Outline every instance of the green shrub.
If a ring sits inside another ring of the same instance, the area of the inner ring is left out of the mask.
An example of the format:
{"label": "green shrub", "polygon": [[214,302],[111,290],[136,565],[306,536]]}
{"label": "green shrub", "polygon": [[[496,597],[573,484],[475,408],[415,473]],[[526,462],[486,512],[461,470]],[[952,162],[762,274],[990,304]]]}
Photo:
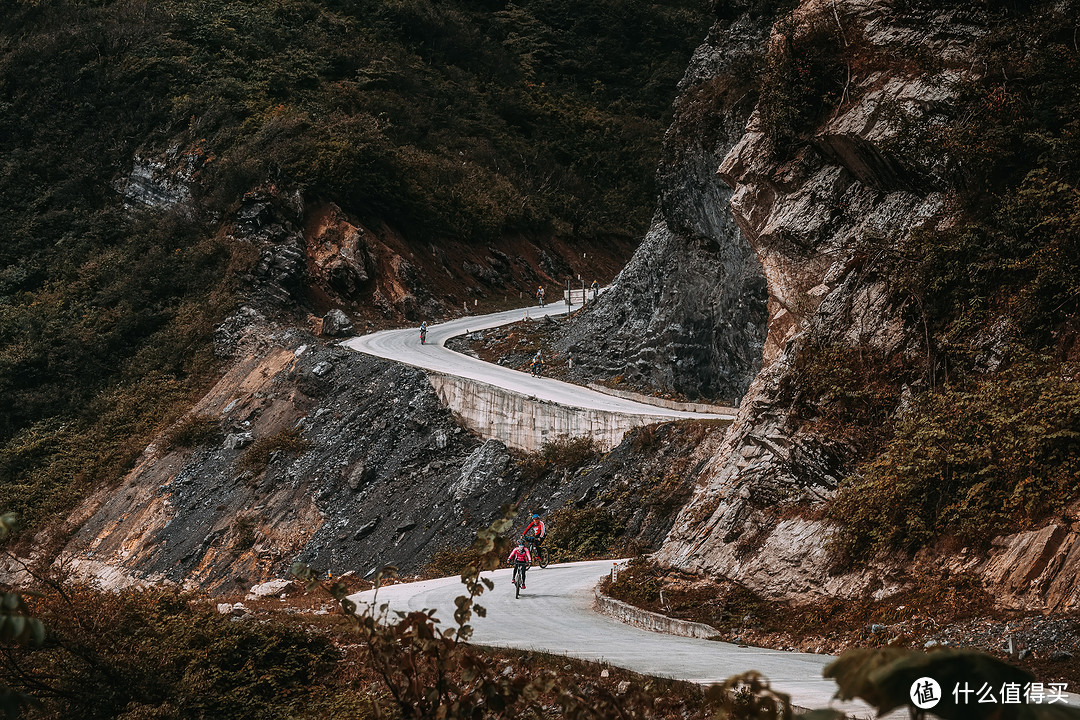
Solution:
{"label": "green shrub", "polygon": [[900,399],[903,384],[917,378],[919,374],[902,355],[885,353],[868,345],[853,347],[841,345],[821,345],[810,342],[799,349],[794,360],[793,372],[783,380],[782,390],[792,395],[793,406],[801,419],[820,435],[866,447],[887,436],[890,417]]}
{"label": "green shrub", "polygon": [[924,230],[913,234],[902,249],[903,261],[893,266],[899,285],[916,297],[931,327],[939,332],[948,344],[960,348],[966,340],[999,317],[1008,317],[1025,340],[1038,348],[1068,342],[1077,334],[1076,320],[1080,306],[1080,190],[1044,167],[1029,173],[1015,190],[995,200],[994,211],[966,214],[943,230]]}
{"label": "green shrub", "polygon": [[184,418],[168,431],[166,435],[167,448],[194,448],[211,442],[220,436],[220,420],[215,417],[192,415]]}
{"label": "green shrub", "polygon": [[262,438],[254,442],[244,453],[240,458],[238,463],[240,467],[257,475],[266,469],[274,453],[287,453],[297,455],[304,453],[310,448],[310,443],[304,439],[298,431],[282,431],[274,435]]}
{"label": "green shrub", "polygon": [[826,8],[795,19],[793,15],[781,20],[775,26],[775,39],[766,57],[758,106],[762,131],[775,142],[779,151],[783,153],[791,149],[797,139],[808,137],[841,99],[845,83],[845,63],[843,57],[842,28],[838,27],[832,13]]}
{"label": "green shrub", "polygon": [[182,380],[159,373],[146,373],[138,381],[104,391],[87,404],[84,417],[62,417],[38,422],[25,429],[4,445],[0,458],[0,482],[3,488],[4,508],[14,511],[23,519],[24,527],[32,529],[70,509],[85,491],[99,483],[112,482],[128,470],[158,431],[168,415],[174,415],[189,405],[200,388],[194,376]]}
{"label": "green shrub", "polygon": [[252,547],[257,539],[257,527],[259,522],[257,518],[252,516],[241,516],[236,519],[231,528],[232,534],[232,540],[230,544],[230,549],[234,555],[239,555]]}
{"label": "green shrub", "polygon": [[1039,358],[1025,358],[1004,370],[980,380],[926,394],[901,422],[883,452],[860,467],[858,474],[844,482],[827,513],[843,530],[833,543],[841,558],[858,558],[881,549],[915,550],[949,535],[968,543],[984,543],[995,535],[1018,530],[1057,512],[1080,495],[1080,384],[1075,381],[1080,368],[1075,363],[1059,364]]}
{"label": "green shrub", "polygon": [[960,191],[942,215],[948,222],[916,232],[886,264],[897,287],[916,300],[917,318],[952,356],[936,360],[954,361],[973,337],[1003,316],[1015,325],[1025,343],[1037,350],[1055,346],[1067,352],[1078,336],[1080,299],[1080,181],[1080,65],[1074,43],[1075,19],[1066,6],[1050,2],[1035,2],[997,8],[987,34],[978,41],[977,53],[986,59],[988,70],[963,80],[954,89],[958,94],[944,121],[914,125],[907,134],[925,146],[917,154],[942,158],[948,184]]}
{"label": "green shrub", "polygon": [[610,512],[601,508],[584,508],[564,507],[552,513],[546,521],[549,527],[548,539],[545,544],[553,561],[564,562],[609,556],[618,549],[618,540],[625,529],[625,523]]}
{"label": "green shrub", "polygon": [[621,569],[615,581],[608,580],[604,589],[607,594],[628,603],[649,609],[659,609],[661,602],[661,590],[663,583],[664,571],[642,555],[632,558],[625,568]]}
{"label": "green shrub", "polygon": [[45,716],[95,719],[128,718],[293,718],[335,678],[334,664],[339,654],[326,637],[273,622],[234,622],[207,604],[165,589],[103,593],[80,587],[66,587],[62,596],[52,590],[35,599],[34,609],[48,628],[50,639],[40,650],[15,651],[0,662],[0,670],[15,688],[29,691],[40,698]]}
{"label": "green shrub", "polygon": [[460,574],[468,565],[477,563],[481,554],[473,547],[465,548],[447,548],[435,552],[429,562],[421,572],[421,575],[428,577],[445,577]]}
{"label": "green shrub", "polygon": [[523,478],[527,481],[536,481],[547,473],[578,468],[595,458],[599,453],[596,443],[591,437],[586,436],[574,438],[562,436],[554,440],[547,441],[542,445],[541,449],[522,458],[519,465]]}

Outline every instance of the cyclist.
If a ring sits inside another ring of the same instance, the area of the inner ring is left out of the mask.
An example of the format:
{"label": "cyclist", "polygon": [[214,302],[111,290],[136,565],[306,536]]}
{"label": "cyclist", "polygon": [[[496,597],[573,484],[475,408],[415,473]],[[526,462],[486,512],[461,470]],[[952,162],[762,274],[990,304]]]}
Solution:
{"label": "cyclist", "polygon": [[538,303],[541,308],[544,307],[544,300],[545,292],[542,285],[537,287],[536,296]]}
{"label": "cyclist", "polygon": [[526,588],[525,582],[526,572],[532,561],[532,554],[526,546],[524,539],[519,539],[517,544],[508,557],[507,562],[513,564],[515,574],[519,570],[521,574],[521,590]]}
{"label": "cyclist", "polygon": [[591,285],[591,288],[594,302],[598,298],[598,294],[599,288],[598,281],[594,279]]}
{"label": "cyclist", "polygon": [[423,321],[420,327],[420,331],[421,341],[422,344],[426,344],[426,337],[428,329],[426,321]]}
{"label": "cyclist", "polygon": [[543,359],[539,350],[532,360],[530,366],[531,372],[534,377],[540,377],[543,367]]}
{"label": "cyclist", "polygon": [[528,543],[534,551],[538,549],[543,542],[546,536],[547,530],[546,524],[541,520],[539,514],[534,513],[531,517],[530,522],[524,530],[521,537],[521,541]]}

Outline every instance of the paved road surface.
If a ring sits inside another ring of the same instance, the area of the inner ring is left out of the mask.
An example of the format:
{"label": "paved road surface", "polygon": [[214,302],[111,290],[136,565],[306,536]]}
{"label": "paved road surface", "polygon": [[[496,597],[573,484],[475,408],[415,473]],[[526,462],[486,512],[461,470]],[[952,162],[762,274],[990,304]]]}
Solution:
{"label": "paved road surface", "polygon": [[[815,708],[828,706],[836,684],[821,678],[821,669],[834,658],[828,656],[739,647],[731,644],[655,633],[629,626],[593,611],[593,590],[598,580],[611,569],[612,561],[593,561],[531,569],[527,576],[527,588],[520,599],[515,601],[509,568],[484,574],[496,582],[494,591],[486,592],[478,602],[488,610],[487,618],[473,617],[474,643],[548,652],[608,663],[642,673],[704,683],[716,682],[748,670],[757,670],[769,678],[775,688],[790,693],[796,706]],[[378,603],[388,602],[393,610],[436,609],[443,623],[452,623],[454,598],[464,593],[458,577],[389,586],[378,591]],[[870,715],[869,708],[861,704],[843,704],[844,709]],[[352,596],[356,602],[370,603],[371,591]]]}
{"label": "paved road surface", "polygon": [[608,395],[583,387],[548,378],[534,378],[529,374],[482,361],[447,349],[443,345],[449,338],[469,332],[486,329],[519,321],[527,314],[531,318],[567,313],[565,302],[561,301],[542,308],[534,307],[480,316],[468,317],[430,326],[426,344],[421,346],[418,328],[384,331],[353,338],[342,343],[345,347],[379,357],[396,361],[423,369],[441,372],[483,382],[526,395],[572,407],[590,408],[634,415],[649,415],[682,419],[733,419],[735,415],[678,411],[636,402]]}

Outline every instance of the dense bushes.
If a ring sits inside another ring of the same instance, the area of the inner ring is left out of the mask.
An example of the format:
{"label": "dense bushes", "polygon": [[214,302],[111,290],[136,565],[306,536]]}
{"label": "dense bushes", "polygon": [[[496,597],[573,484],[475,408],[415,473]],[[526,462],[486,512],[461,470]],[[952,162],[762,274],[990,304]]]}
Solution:
{"label": "dense bushes", "polygon": [[962,340],[1002,315],[1016,323],[1025,341],[1037,348],[1048,347],[1078,332],[1074,324],[1080,305],[1080,159],[1080,59],[1075,40],[1075,3],[1037,2],[1022,10],[998,10],[997,23],[980,43],[979,53],[986,61],[987,73],[961,83],[951,121],[923,129],[925,142],[947,162],[951,184],[961,189],[950,212],[960,211],[945,227],[917,233],[893,266],[897,281],[918,300],[934,330]]}
{"label": "dense bushes", "polygon": [[302,454],[310,448],[310,444],[303,438],[299,431],[294,430],[280,432],[274,435],[261,438],[249,447],[237,462],[241,468],[259,474],[265,470],[273,456],[277,453],[283,453]]}
{"label": "dense bushes", "polygon": [[924,397],[914,411],[898,423],[895,434],[882,453],[861,468],[860,475],[850,481],[828,512],[845,530],[837,547],[851,557],[875,549],[915,549],[948,534],[966,543],[981,543],[998,534],[1016,530],[1070,504],[1080,493],[1080,366],[1031,359],[1016,363],[1008,372],[965,383],[956,383]]}
{"label": "dense bushes", "polygon": [[170,46],[145,49],[175,66],[170,74],[186,86],[173,116],[194,122],[193,138],[206,138],[206,149],[220,160],[207,169],[217,185],[234,188],[278,168],[312,192],[331,197],[353,212],[393,222],[413,235],[485,238],[509,230],[548,232],[557,225],[585,233],[610,232],[638,234],[645,226],[652,200],[651,177],[663,120],[686,59],[706,27],[707,17],[691,2],[644,5],[632,2],[575,4],[534,0],[493,12],[464,3],[399,2],[326,3],[296,0],[267,9],[230,0],[209,3],[173,2],[168,17],[153,20],[169,30]]}
{"label": "dense bushes", "polygon": [[602,508],[590,507],[583,508],[563,507],[551,514],[546,520],[551,528],[546,545],[553,561],[561,562],[610,556],[619,550],[617,546],[619,538],[625,530],[625,523],[608,510]]}
{"label": "dense bushes", "polygon": [[[208,605],[170,591],[155,590],[106,593],[68,587],[63,594],[52,590],[37,598],[32,608],[49,631],[43,648],[4,653],[0,671],[11,687],[30,692],[42,702],[46,717],[195,719],[201,717],[256,718],[317,717],[308,707],[325,701],[335,680],[334,664],[340,657],[327,638],[275,623],[233,622]],[[345,692],[345,688],[333,687],[335,695]]]}
{"label": "dense bushes", "polygon": [[999,318],[1008,318],[1025,341],[1037,348],[1055,346],[1068,353],[1077,333],[1076,317],[1080,304],[1080,191],[1044,166],[1029,173],[1020,184],[993,201],[996,206],[988,213],[972,213],[944,230],[915,232],[902,250],[905,260],[895,266],[902,286],[916,298],[927,319],[946,342],[957,346]]}
{"label": "dense bushes", "polygon": [[192,448],[208,443],[221,434],[219,418],[204,416],[193,415],[183,419],[168,431],[166,435],[166,441],[169,447]]}
{"label": "dense bushes", "polygon": [[522,478],[527,481],[536,481],[544,475],[554,471],[567,471],[579,468],[599,455],[598,447],[591,437],[585,436],[577,437],[561,436],[545,442],[540,449],[523,457],[519,465]]}
{"label": "dense bushes", "polygon": [[822,9],[805,15],[789,16],[777,22],[774,38],[767,55],[761,83],[761,93],[758,106],[762,131],[773,140],[781,151],[786,151],[797,139],[808,136],[825,116],[840,100],[844,89],[845,67],[843,58],[842,29],[827,10]]}
{"label": "dense bushes", "polygon": [[792,395],[792,404],[801,419],[811,424],[817,434],[862,447],[882,439],[882,433],[887,431],[889,416],[901,398],[903,384],[918,376],[918,372],[900,355],[887,355],[878,349],[867,345],[852,349],[841,345],[818,345],[808,342],[796,355],[792,374],[783,381],[781,390]]}

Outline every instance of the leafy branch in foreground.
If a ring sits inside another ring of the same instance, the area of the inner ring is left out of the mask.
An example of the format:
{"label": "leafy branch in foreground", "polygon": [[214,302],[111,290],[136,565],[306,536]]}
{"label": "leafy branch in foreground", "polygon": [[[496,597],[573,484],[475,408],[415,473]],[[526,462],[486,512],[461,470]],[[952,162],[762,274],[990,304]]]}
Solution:
{"label": "leafy branch in foreground", "polygon": [[[1080,720],[1080,709],[1060,703],[1042,703],[1028,698],[1027,691],[1037,679],[1030,673],[986,654],[972,650],[941,649],[930,652],[915,651],[894,647],[850,649],[823,670],[824,677],[835,679],[838,685],[837,697],[846,700],[859,698],[874,707],[880,717],[899,707],[908,706],[915,718],[926,714],[911,703],[910,692],[915,682],[926,677],[933,678],[942,689],[940,702],[933,707],[933,714],[945,720],[979,720],[992,717],[996,720]],[[989,688],[995,697],[992,703],[962,694],[969,689],[978,693],[983,686]],[[1007,704],[1001,696],[1009,686],[1013,688],[1018,699]],[[953,688],[963,688],[959,694],[953,694]]]}
{"label": "leafy branch in foreground", "polygon": [[[0,592],[0,646],[9,646],[13,644],[28,646],[38,646],[44,641],[44,626],[40,621],[32,617],[22,597],[16,593]],[[8,720],[19,717],[20,708],[30,702],[30,698],[0,683],[0,708]],[[0,540],[4,540],[16,525],[15,515],[9,513],[0,516]]]}

